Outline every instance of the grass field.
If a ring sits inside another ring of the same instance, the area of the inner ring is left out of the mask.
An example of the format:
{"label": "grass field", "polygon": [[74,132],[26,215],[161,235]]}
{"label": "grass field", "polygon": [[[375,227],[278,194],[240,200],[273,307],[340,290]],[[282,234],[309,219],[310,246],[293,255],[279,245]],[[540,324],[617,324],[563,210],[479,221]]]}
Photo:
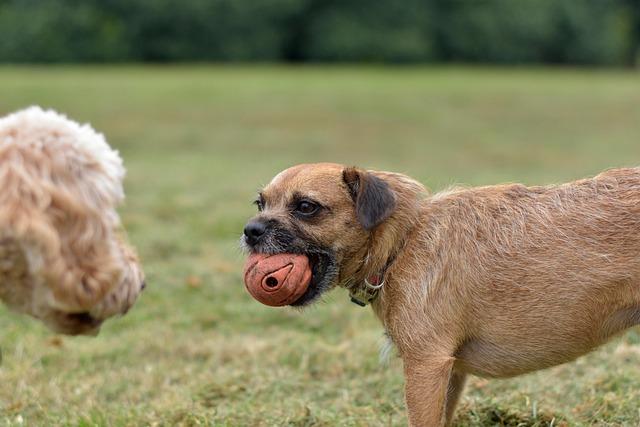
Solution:
{"label": "grass field", "polygon": [[[400,361],[394,357],[386,367],[377,362],[382,330],[371,312],[349,303],[346,292],[336,289],[322,303],[302,312],[261,306],[247,295],[240,279],[243,256],[237,245],[244,222],[255,211],[251,203],[257,189],[281,169],[298,162],[333,161],[408,173],[436,190],[454,183],[483,184],[511,181],[550,183],[594,174],[607,167],[640,164],[640,77],[637,73],[563,70],[290,68],[187,67],[163,68],[0,68],[0,114],[33,104],[56,108],[103,131],[125,159],[127,201],[121,212],[131,238],[144,260],[149,287],[128,316],[107,323],[97,338],[56,337],[35,321],[0,309],[0,425],[131,426],[213,425],[230,426],[393,426],[405,424]],[[575,363],[510,380],[472,379],[458,411],[457,426],[619,426],[640,425],[640,333],[636,329]]]}

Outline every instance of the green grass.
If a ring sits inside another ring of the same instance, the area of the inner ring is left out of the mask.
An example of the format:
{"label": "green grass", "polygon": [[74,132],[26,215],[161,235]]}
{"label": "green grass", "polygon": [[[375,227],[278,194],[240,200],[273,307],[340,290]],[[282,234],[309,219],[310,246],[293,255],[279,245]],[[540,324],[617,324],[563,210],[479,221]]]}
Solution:
{"label": "green grass", "polygon": [[[297,162],[334,161],[408,173],[436,190],[457,182],[476,185],[510,181],[549,183],[590,175],[608,167],[640,164],[640,80],[637,73],[558,70],[324,68],[177,67],[173,68],[0,68],[0,114],[35,103],[55,108],[104,132],[111,144],[121,151],[128,169],[123,220],[144,261],[149,287],[128,316],[107,323],[97,338],[55,337],[37,322],[0,309],[0,425],[129,426],[216,425],[381,426],[405,424],[400,361],[396,357],[386,366],[379,365],[377,353],[383,332],[371,312],[349,303],[345,291],[335,290],[324,302],[305,311],[267,308],[250,299],[241,282],[242,255],[237,243],[245,220],[252,215],[255,191],[278,171]],[[636,329],[578,362],[510,380],[472,379],[458,411],[458,426],[636,425],[640,424],[640,334]]]}

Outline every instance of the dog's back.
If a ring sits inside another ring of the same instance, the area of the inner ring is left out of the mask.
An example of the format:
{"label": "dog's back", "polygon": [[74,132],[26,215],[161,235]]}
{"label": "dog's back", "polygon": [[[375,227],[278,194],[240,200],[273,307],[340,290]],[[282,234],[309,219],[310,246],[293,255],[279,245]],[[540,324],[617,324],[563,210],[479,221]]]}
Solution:
{"label": "dog's back", "polygon": [[593,178],[556,186],[528,187],[518,184],[454,190],[428,201],[429,230],[436,237],[433,250],[449,259],[434,265],[455,264],[455,268],[445,271],[430,284],[432,295],[437,287],[454,287],[457,295],[465,295],[466,340],[460,347],[458,357],[468,371],[487,376],[510,376],[567,361],[586,353],[614,334],[640,321],[640,168],[612,169]]}

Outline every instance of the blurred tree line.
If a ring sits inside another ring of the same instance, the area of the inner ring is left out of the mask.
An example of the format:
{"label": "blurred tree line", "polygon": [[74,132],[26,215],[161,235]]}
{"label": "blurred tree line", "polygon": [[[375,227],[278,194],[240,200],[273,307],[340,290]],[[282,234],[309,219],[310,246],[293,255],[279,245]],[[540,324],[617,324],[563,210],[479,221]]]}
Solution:
{"label": "blurred tree line", "polygon": [[617,65],[632,65],[637,61],[640,43],[640,0],[178,0],[0,0],[0,62],[266,61],[377,62],[407,63],[424,62],[558,63]]}

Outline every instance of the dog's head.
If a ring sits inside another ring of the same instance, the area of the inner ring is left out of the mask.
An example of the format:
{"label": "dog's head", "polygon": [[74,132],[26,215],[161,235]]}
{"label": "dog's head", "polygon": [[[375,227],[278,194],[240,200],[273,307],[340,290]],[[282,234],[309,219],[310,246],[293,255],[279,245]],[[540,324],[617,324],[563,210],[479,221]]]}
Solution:
{"label": "dog's head", "polygon": [[403,175],[384,172],[369,171],[335,164],[322,163],[299,165],[281,172],[260,192],[256,203],[259,212],[247,224],[244,230],[243,243],[250,252],[271,254],[282,253],[304,254],[308,257],[312,268],[312,280],[307,290],[292,306],[302,306],[314,301],[324,292],[338,285],[347,286],[379,272],[396,249],[416,218],[420,196],[425,190],[423,186]]}
{"label": "dog's head", "polygon": [[133,249],[126,243],[116,208],[123,198],[122,181],[125,171],[118,153],[109,147],[103,137],[87,125],[82,126],[54,112],[33,107],[0,119],[0,239],[0,298],[12,308],[40,319],[57,332],[71,334],[95,333],[105,318],[128,311],[144,285],[143,273]]}

